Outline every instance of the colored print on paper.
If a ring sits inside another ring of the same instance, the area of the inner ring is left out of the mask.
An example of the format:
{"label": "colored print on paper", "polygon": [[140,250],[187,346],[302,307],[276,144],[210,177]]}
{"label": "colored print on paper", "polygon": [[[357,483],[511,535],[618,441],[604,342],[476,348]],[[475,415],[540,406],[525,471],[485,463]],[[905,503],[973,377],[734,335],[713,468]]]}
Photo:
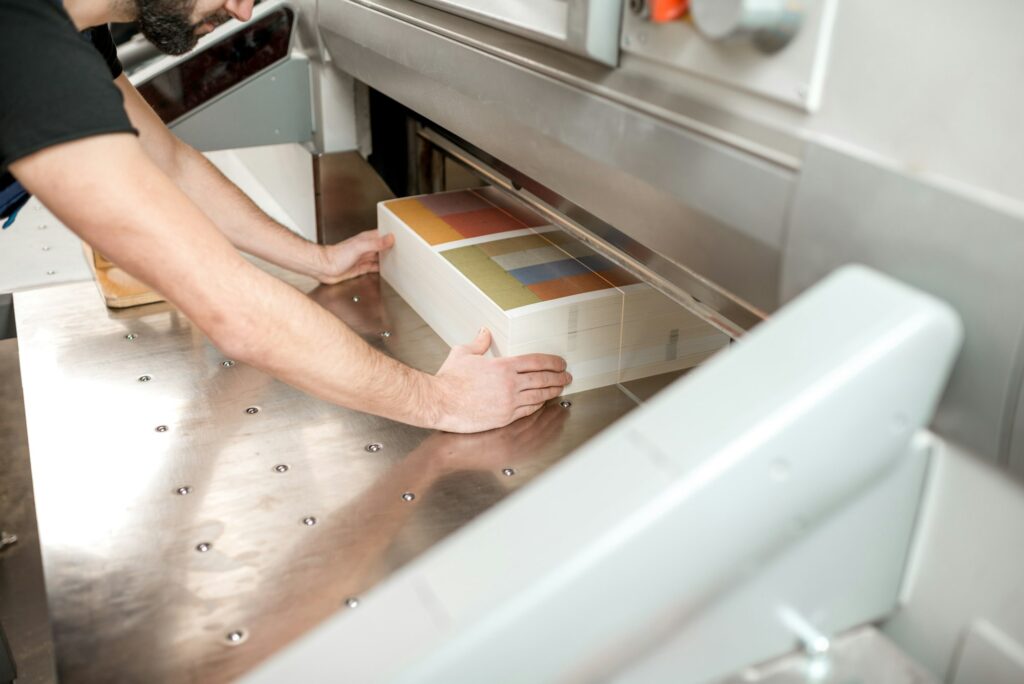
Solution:
{"label": "colored print on paper", "polygon": [[491,188],[480,188],[388,201],[385,206],[398,218],[432,246],[460,240],[537,227],[545,224],[543,219],[531,212],[515,205],[500,196],[499,192]]}
{"label": "colored print on paper", "polygon": [[505,310],[585,293],[611,289],[636,282],[629,274],[564,233],[556,231],[548,233],[528,235],[454,248],[440,252],[448,261],[496,304]]}

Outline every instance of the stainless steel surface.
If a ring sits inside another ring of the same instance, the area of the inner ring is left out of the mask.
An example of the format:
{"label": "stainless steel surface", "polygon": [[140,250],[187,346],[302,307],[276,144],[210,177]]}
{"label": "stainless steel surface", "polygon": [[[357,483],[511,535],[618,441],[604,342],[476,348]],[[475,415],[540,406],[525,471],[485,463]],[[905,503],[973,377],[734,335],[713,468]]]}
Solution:
{"label": "stainless steel surface", "polygon": [[1024,366],[1024,311],[1019,303],[1024,284],[1021,256],[1024,252],[1024,222],[1004,205],[992,201],[982,204],[943,183],[898,168],[880,166],[876,160],[858,158],[841,149],[823,145],[810,146],[795,197],[783,273],[783,300],[789,300],[841,264],[859,261],[941,297],[957,309],[967,329],[965,344],[933,424],[937,432],[991,459],[1009,464],[1014,414]]}
{"label": "stainless steel surface", "polygon": [[577,238],[611,261],[631,272],[643,281],[733,338],[738,337],[762,320],[765,314],[742,302],[690,270],[668,261],[604,223],[495,160],[480,159],[481,154],[464,148],[430,128],[420,127],[417,134],[427,142],[459,162],[490,183],[526,205],[555,225]]}
{"label": "stainless steel surface", "polygon": [[0,530],[0,553],[18,542],[18,537],[16,534],[10,533],[4,530]]}
{"label": "stainless steel surface", "polygon": [[[222,356],[174,309],[165,303],[117,312],[107,311],[91,282],[18,294],[17,305],[29,435],[45,570],[61,681],[218,682],[236,677],[339,609],[485,509],[524,486],[553,463],[636,405],[615,386],[577,395],[569,412],[555,402],[538,414],[498,431],[466,436],[429,432],[323,403],[241,364],[225,369]],[[340,285],[312,289],[310,297],[344,319],[371,344],[424,370],[436,370],[448,349],[390,289],[373,276]],[[245,637],[235,643],[227,636],[242,629]],[[393,333],[387,340],[376,335],[384,327]],[[130,330],[139,336],[129,344],[124,339]],[[246,415],[246,407],[260,407],[259,414]],[[291,280],[307,291],[311,282]]]}
{"label": "stainless steel surface", "polygon": [[[678,86],[646,66],[624,60],[617,69],[611,70],[546,46],[420,5],[412,0],[340,0],[359,5],[446,38],[471,46],[475,51],[502,58],[525,69],[537,72],[564,85],[599,95],[622,106],[643,112],[657,119],[697,134],[715,138],[724,144],[749,153],[761,159],[792,169],[798,168],[801,146],[799,138],[769,126],[709,108],[690,97],[681,97]],[[338,14],[324,5],[318,18],[321,29],[350,35],[334,19]]]}
{"label": "stainless steel surface", "polygon": [[199,150],[209,151],[288,143],[303,143],[312,141],[314,126],[311,95],[311,68],[309,60],[300,56],[292,56],[282,63],[268,69],[224,96],[202,107],[171,126],[175,134]]}
{"label": "stainless steel surface", "polygon": [[[821,104],[828,69],[830,45],[837,12],[837,0],[804,0],[785,2],[781,0],[693,0],[690,4],[690,20],[653,25],[642,17],[632,13],[625,15],[623,27],[623,63],[631,69],[656,73],[662,69],[675,74],[678,88],[687,79],[699,80],[682,86],[688,90],[697,90],[701,81],[715,91],[711,99],[735,98],[736,93],[754,94],[777,107],[782,106],[795,114],[815,112]],[[752,111],[745,103],[739,109],[743,116],[750,115]]]}
{"label": "stainless steel surface", "polygon": [[937,684],[938,680],[900,650],[896,644],[872,627],[862,627],[837,636],[828,642],[828,648],[819,655],[798,652],[745,670],[721,681],[719,684],[850,684],[860,682],[875,684]]}
{"label": "stainless steel surface", "polygon": [[[366,160],[356,150],[313,156],[318,241],[323,244],[332,244],[346,238],[359,231],[376,227],[376,204],[395,197]],[[352,301],[357,304],[360,300],[358,294],[353,294]]]}
{"label": "stainless steel surface", "polygon": [[417,0],[424,4],[436,6],[525,36],[613,66],[617,63],[619,30],[622,11],[622,0],[458,0]]}
{"label": "stainless steel surface", "polygon": [[17,338],[0,341],[0,527],[3,531],[0,536],[18,539],[5,547],[0,541],[0,624],[7,637],[19,675],[18,684],[51,684],[56,681],[53,641],[48,615],[31,477],[21,378],[18,367],[19,347]]}
{"label": "stainless steel surface", "polygon": [[[651,103],[660,91],[648,77],[636,85],[636,97],[615,90],[621,75],[575,62],[568,56],[448,14],[400,0],[341,0],[320,6],[320,24],[324,42],[335,62],[356,78],[381,91],[630,237],[666,261],[683,267],[732,294],[742,306],[771,311],[776,305],[779,259],[789,198],[793,188],[793,155],[757,145],[731,146],[729,137],[713,140],[680,121],[687,118]],[[761,134],[750,132],[747,143]]]}
{"label": "stainless steel surface", "polygon": [[[12,226],[0,233],[0,337],[4,337],[4,300],[9,307],[11,300],[3,297],[8,293],[60,283],[82,281],[92,276],[84,257],[80,240],[33,197],[23,208]],[[11,315],[9,332],[13,334],[13,315]]]}
{"label": "stainless steel surface", "polygon": [[642,402],[646,401],[673,382],[689,372],[688,370],[674,372],[651,376],[621,383],[620,387],[637,401]]}

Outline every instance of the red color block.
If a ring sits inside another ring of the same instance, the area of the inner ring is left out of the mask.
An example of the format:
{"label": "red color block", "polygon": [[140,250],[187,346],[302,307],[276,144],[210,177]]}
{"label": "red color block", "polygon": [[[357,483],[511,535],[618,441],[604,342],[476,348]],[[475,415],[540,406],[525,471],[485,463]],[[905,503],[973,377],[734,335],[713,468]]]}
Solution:
{"label": "red color block", "polygon": [[465,238],[477,237],[516,230],[520,230],[526,227],[523,223],[503,211],[496,208],[490,208],[474,211],[464,212],[441,217],[441,219],[450,225]]}

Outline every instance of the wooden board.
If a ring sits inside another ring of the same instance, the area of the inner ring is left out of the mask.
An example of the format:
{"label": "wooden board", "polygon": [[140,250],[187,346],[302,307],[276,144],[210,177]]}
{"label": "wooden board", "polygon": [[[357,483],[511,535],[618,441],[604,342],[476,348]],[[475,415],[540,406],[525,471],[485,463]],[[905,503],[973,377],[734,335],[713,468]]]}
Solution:
{"label": "wooden board", "polygon": [[567,391],[576,392],[659,373],[692,367],[728,343],[727,337],[575,239],[510,201],[493,188],[483,188],[392,200],[378,204],[378,226],[381,232],[395,234],[395,247],[382,258],[381,274],[450,346],[470,341],[482,325],[490,328],[494,342],[491,353],[501,356],[535,352],[552,353],[566,358],[575,381]]}
{"label": "wooden board", "polygon": [[83,242],[83,248],[88,263],[94,275],[95,280],[107,307],[115,309],[125,308],[164,301],[163,297],[118,267],[99,253],[94,251],[87,243]]}

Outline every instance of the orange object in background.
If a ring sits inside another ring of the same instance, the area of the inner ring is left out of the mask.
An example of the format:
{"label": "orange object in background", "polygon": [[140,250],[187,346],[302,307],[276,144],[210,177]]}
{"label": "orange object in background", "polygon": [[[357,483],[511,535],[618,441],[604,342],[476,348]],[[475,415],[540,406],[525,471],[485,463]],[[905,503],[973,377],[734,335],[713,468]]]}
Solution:
{"label": "orange object in background", "polygon": [[662,23],[676,20],[685,15],[688,10],[689,0],[649,0],[650,4],[650,21],[658,23]]}

